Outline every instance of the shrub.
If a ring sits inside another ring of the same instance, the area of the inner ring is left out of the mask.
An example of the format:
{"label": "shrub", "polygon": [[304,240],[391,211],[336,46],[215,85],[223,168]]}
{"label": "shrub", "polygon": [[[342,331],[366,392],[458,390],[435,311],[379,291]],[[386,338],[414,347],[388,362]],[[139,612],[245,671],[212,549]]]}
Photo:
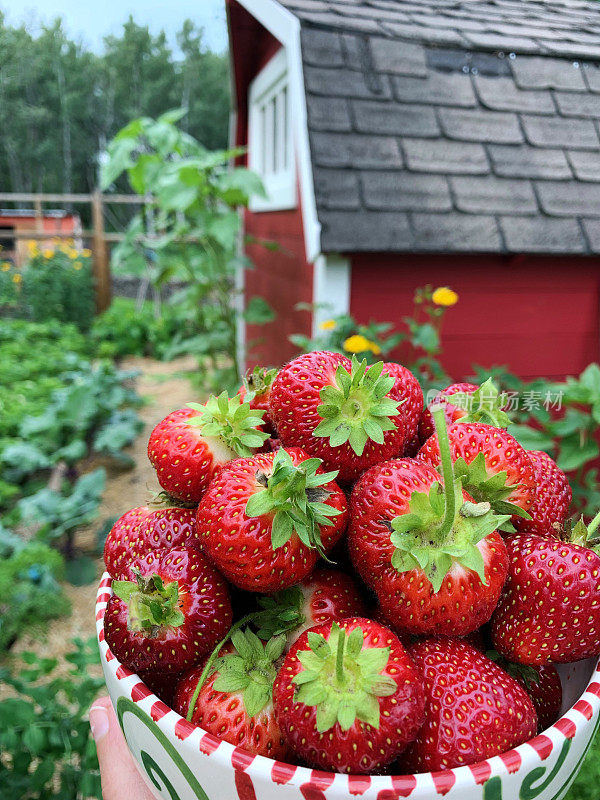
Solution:
{"label": "shrub", "polygon": [[35,243],[30,243],[31,258],[22,272],[19,303],[24,314],[38,322],[52,319],[75,324],[80,331],[87,331],[90,327],[94,312],[94,289],[91,254],[89,250],[77,250],[70,244],[63,244],[40,250]]}
{"label": "shrub", "polygon": [[187,319],[179,308],[171,305],[162,305],[160,316],[156,316],[153,304],[145,301],[139,309],[133,300],[125,298],[115,298],[109,308],[102,314],[95,318],[90,332],[93,345],[100,357],[120,358],[127,355],[145,356],[168,360],[180,345],[198,334],[193,319]]}

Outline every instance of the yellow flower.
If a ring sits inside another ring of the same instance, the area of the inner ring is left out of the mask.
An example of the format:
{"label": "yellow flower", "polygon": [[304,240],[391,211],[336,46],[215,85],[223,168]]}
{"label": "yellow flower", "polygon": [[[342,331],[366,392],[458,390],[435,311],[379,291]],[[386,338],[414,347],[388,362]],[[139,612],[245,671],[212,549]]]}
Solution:
{"label": "yellow flower", "polygon": [[15,273],[12,278],[12,280],[14,283],[18,285],[19,284],[22,282],[22,277],[19,273]]}
{"label": "yellow flower", "polygon": [[91,257],[92,253],[90,249],[85,248],[85,249],[82,250],[81,255],[86,258],[87,258]]}
{"label": "yellow flower", "polygon": [[44,249],[42,254],[45,259],[51,259],[54,255],[54,249],[46,248],[48,249]]}
{"label": "yellow flower", "polygon": [[381,352],[380,347],[375,343],[369,340],[364,336],[359,334],[355,334],[346,339],[343,344],[344,349],[348,352],[353,353],[361,353],[366,351],[370,351],[376,355]]}
{"label": "yellow flower", "polygon": [[331,319],[323,321],[320,325],[320,329],[325,331],[332,330],[336,327],[336,322],[332,319]]}
{"label": "yellow flower", "polygon": [[3,263],[2,261],[1,268],[3,272],[5,272],[9,271],[11,269],[11,265],[10,262],[6,261],[4,261]]}
{"label": "yellow flower", "polygon": [[448,287],[439,287],[433,292],[432,299],[434,304],[445,307],[450,307],[454,305],[458,302],[459,297],[457,293]]}
{"label": "yellow flower", "polygon": [[36,256],[39,252],[39,250],[37,242],[33,240],[29,240],[27,243],[28,252],[30,256]]}
{"label": "yellow flower", "polygon": [[73,268],[76,270],[81,270],[83,265],[82,264],[80,261],[75,261],[73,264]]}
{"label": "yellow flower", "polygon": [[68,253],[68,257],[72,260],[74,260],[78,258],[79,257],[79,253],[75,249],[69,248],[66,252]]}

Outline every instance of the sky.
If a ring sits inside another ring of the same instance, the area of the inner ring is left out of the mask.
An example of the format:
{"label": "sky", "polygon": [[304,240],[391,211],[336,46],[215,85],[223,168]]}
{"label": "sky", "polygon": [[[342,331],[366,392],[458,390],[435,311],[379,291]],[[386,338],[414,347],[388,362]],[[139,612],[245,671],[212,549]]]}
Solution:
{"label": "sky", "polygon": [[224,0],[0,0],[0,10],[5,13],[9,25],[25,22],[34,32],[38,24],[51,21],[58,16],[63,18],[66,31],[72,37],[80,40],[95,52],[101,53],[103,36],[117,33],[130,14],[138,24],[148,24],[153,34],[165,29],[172,47],[176,47],[175,36],[185,19],[189,18],[205,29],[205,42],[214,50],[221,52],[227,48],[227,37],[225,21]]}

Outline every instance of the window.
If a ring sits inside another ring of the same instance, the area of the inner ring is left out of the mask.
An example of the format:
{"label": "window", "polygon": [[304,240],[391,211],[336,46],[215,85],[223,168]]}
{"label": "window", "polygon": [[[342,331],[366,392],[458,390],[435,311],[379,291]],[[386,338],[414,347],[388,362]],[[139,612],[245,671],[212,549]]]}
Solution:
{"label": "window", "polygon": [[289,90],[286,51],[282,48],[255,78],[250,87],[249,98],[249,166],[261,176],[268,196],[267,198],[253,198],[250,208],[254,211],[293,209],[296,205],[296,181],[289,109]]}

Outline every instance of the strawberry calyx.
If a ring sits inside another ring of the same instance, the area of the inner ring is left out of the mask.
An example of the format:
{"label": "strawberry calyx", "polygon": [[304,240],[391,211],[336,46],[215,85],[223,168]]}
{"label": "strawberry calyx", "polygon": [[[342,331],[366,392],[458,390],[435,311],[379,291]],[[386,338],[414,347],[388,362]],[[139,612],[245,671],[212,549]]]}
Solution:
{"label": "strawberry calyx", "polygon": [[505,393],[500,393],[490,377],[474,392],[457,392],[445,399],[453,405],[467,412],[466,416],[460,418],[460,423],[482,423],[501,428],[506,428],[513,422],[504,409],[507,403],[507,397]]}
{"label": "strawberry calyx", "polygon": [[331,518],[343,513],[325,502],[331,493],[322,487],[337,477],[337,471],[320,474],[316,473],[322,463],[321,459],[311,458],[294,465],[290,456],[282,447],[275,454],[270,475],[257,470],[257,491],[249,497],[245,510],[246,516],[250,518],[273,514],[271,529],[271,547],[274,551],[286,544],[295,532],[308,548],[317,550],[323,558],[325,554],[321,539],[320,526],[333,524]]}
{"label": "strawberry calyx", "polygon": [[508,475],[506,471],[502,471],[490,476],[487,471],[484,453],[479,453],[469,464],[461,457],[454,462],[454,473],[456,477],[461,479],[463,489],[467,492],[478,502],[488,502],[494,511],[500,514],[507,514],[511,516],[517,516],[527,519],[531,519],[530,514],[515,504],[506,500],[520,484],[507,484]]}
{"label": "strawberry calyx", "polygon": [[157,510],[168,508],[193,509],[197,507],[197,503],[191,502],[187,502],[175,497],[166,491],[163,490],[158,492],[152,492],[149,499],[146,504],[149,508]]}
{"label": "strawberry calyx", "polygon": [[484,585],[487,585],[484,559],[477,544],[510,519],[510,515],[496,513],[488,502],[464,502],[462,476],[455,474],[443,406],[439,405],[431,409],[439,443],[443,481],[432,484],[428,492],[415,492],[411,495],[408,513],[396,517],[388,524],[391,531],[391,541],[395,548],[391,561],[393,567],[400,573],[421,569],[429,580],[435,593],[439,592],[445,577],[456,562],[477,574]]}
{"label": "strawberry calyx", "polygon": [[198,416],[190,418],[186,424],[199,428],[204,437],[217,439],[224,443],[227,447],[240,457],[250,457],[256,449],[260,448],[269,437],[268,433],[259,429],[263,423],[264,410],[250,408],[249,402],[241,402],[239,395],[229,399],[227,392],[223,391],[219,396],[211,396],[204,405],[193,403],[187,403],[188,407],[198,412]]}
{"label": "strawberry calyx", "polygon": [[157,638],[165,628],[176,628],[184,624],[185,618],[181,610],[181,602],[178,581],[172,581],[165,584],[160,576],[155,573],[147,577],[142,576],[139,570],[133,569],[137,581],[113,581],[112,585],[113,593],[127,605],[128,613],[128,630],[141,633],[148,638]]}
{"label": "strawberry calyx", "polygon": [[348,633],[333,622],[328,640],[322,635],[310,630],[307,635],[309,650],[298,651],[297,656],[304,669],[293,677],[293,682],[296,686],[294,701],[309,706],[316,707],[316,725],[318,733],[323,733],[338,724],[343,731],[347,731],[359,720],[379,730],[380,712],[378,698],[393,695],[397,689],[397,684],[390,676],[382,674],[389,660],[390,648],[376,648],[364,647],[364,634],[359,626]]}
{"label": "strawberry calyx", "polygon": [[586,525],[582,515],[573,525],[572,520],[568,520],[562,527],[558,524],[555,525],[556,529],[556,535],[563,541],[591,549],[600,554],[600,538],[597,534],[600,526],[600,512]]}
{"label": "strawberry calyx", "polygon": [[321,403],[316,410],[322,420],[313,431],[312,436],[328,438],[331,447],[339,447],[347,442],[357,456],[361,456],[368,441],[372,440],[379,444],[384,444],[384,432],[396,429],[391,418],[396,416],[401,403],[386,396],[394,385],[394,378],[382,372],[385,362],[378,362],[367,369],[367,359],[360,362],[353,355],[350,373],[342,364],[338,366],[335,373],[335,385],[326,385],[320,392]]}
{"label": "strawberry calyx", "polygon": [[264,643],[249,629],[235,631],[230,638],[235,651],[217,659],[214,666],[214,672],[218,673],[213,686],[214,690],[227,693],[241,693],[246,711],[249,717],[253,717],[260,713],[272,699],[273,684],[277,675],[276,663],[284,651],[286,640],[284,635],[275,636]]}
{"label": "strawberry calyx", "polygon": [[255,366],[253,370],[246,373],[243,379],[243,385],[245,389],[245,395],[244,400],[248,403],[252,402],[256,397],[260,397],[266,394],[270,389],[278,373],[278,369],[269,369],[259,366]]}
{"label": "strawberry calyx", "polygon": [[305,599],[302,591],[297,585],[282,590],[271,596],[267,595],[260,597],[258,603],[263,612],[258,612],[254,623],[258,625],[257,635],[264,640],[296,629],[305,624],[306,620],[302,609]]}

